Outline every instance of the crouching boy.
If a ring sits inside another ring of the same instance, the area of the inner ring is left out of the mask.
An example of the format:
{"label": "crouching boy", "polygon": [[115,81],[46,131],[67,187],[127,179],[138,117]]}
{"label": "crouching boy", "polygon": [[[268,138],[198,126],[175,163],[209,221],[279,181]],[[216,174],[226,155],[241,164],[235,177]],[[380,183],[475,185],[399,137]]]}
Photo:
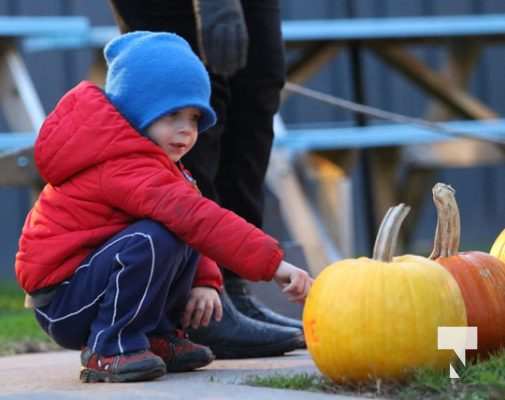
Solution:
{"label": "crouching boy", "polygon": [[133,32],[114,39],[104,48],[108,69],[104,91],[90,82],[82,82],[65,94],[43,124],[35,145],[35,160],[41,175],[47,183],[25,221],[16,258],[16,275],[27,296],[27,304],[35,309],[36,318],[48,335],[65,348],[81,350],[81,380],[85,382],[151,380],[168,372],[187,371],[207,365],[215,358],[209,348],[188,341],[180,327],[206,325],[211,317],[219,319],[222,313],[218,293],[223,283],[216,262],[251,280],[276,280],[292,301],[303,302],[312,279],[302,270],[282,260],[283,254],[276,241],[238,216],[200,195],[192,178],[179,161],[193,146],[199,134],[216,123],[215,113],[209,104],[210,86],[207,71],[187,43],[174,33]]}

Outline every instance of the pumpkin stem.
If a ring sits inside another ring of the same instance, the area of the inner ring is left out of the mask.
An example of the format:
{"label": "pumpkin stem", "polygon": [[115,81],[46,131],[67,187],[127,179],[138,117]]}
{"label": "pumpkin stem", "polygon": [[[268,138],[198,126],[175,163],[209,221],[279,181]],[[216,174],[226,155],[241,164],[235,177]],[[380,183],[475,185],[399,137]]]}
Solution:
{"label": "pumpkin stem", "polygon": [[410,211],[410,207],[402,203],[399,205],[389,208],[380,225],[373,251],[373,259],[385,262],[391,262],[395,252],[400,228],[404,220]]}
{"label": "pumpkin stem", "polygon": [[437,210],[437,223],[434,241],[434,245],[433,250],[429,258],[434,260],[440,257],[448,257],[457,254],[459,250],[460,236],[460,218],[458,206],[455,197],[455,190],[449,185],[438,183],[432,188],[434,204]]}

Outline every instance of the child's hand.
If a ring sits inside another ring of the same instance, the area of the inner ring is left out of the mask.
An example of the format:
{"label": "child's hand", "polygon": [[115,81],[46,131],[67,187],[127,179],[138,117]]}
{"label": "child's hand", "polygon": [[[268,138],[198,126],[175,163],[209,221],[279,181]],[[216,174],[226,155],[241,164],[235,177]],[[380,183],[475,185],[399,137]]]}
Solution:
{"label": "child's hand", "polygon": [[273,278],[282,289],[282,292],[287,294],[288,300],[298,303],[303,304],[313,282],[313,279],[309,276],[307,272],[287,262],[282,261],[277,270]]}
{"label": "child's hand", "polygon": [[201,326],[208,326],[209,323],[213,315],[215,320],[220,321],[223,313],[222,306],[218,293],[215,289],[208,287],[194,287],[191,291],[189,300],[185,308],[181,323],[184,329],[188,328],[191,324],[192,329],[197,329]]}

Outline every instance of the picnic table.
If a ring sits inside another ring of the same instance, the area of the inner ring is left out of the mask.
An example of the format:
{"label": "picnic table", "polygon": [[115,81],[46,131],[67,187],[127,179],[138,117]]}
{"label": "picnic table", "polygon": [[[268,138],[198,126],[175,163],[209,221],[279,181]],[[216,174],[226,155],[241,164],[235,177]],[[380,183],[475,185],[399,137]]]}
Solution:
{"label": "picnic table", "polygon": [[[451,137],[443,133],[410,125],[387,124],[367,126],[366,118],[357,118],[358,126],[315,129],[288,129],[288,134],[276,137],[275,149],[285,148],[325,157],[336,165],[333,182],[328,177],[328,164],[319,162],[309,162],[304,166],[313,166],[311,173],[320,183],[316,192],[321,204],[326,204],[323,220],[332,222],[335,240],[346,256],[354,254],[349,238],[353,231],[352,220],[342,215],[352,212],[353,201],[347,181],[359,155],[365,154],[369,175],[365,187],[371,195],[368,200],[369,214],[369,241],[371,245],[379,220],[390,206],[402,201],[413,206],[410,221],[416,221],[422,200],[430,189],[435,170],[444,167],[470,167],[479,165],[503,163],[505,159],[504,146],[486,142],[490,137],[505,142],[505,124],[496,111],[468,92],[468,83],[484,46],[505,44],[505,15],[468,15],[464,16],[436,16],[298,21],[286,21],[282,27],[287,49],[296,49],[299,54],[288,66],[288,81],[302,85],[336,57],[345,51],[351,52],[351,59],[360,60],[363,50],[370,51],[399,74],[426,93],[432,101],[424,117],[433,121],[459,120],[463,121],[448,123],[446,127],[470,134],[475,140]],[[446,64],[439,70],[435,70],[409,51],[409,46],[443,46],[447,51]],[[354,96],[357,101],[366,103],[362,68],[359,64],[353,71]],[[407,241],[416,223],[411,222],[404,231]],[[397,178],[399,168],[403,168],[406,178],[400,183]],[[342,206],[347,212],[338,211]]]}
{"label": "picnic table", "polygon": [[[500,119],[497,112],[467,92],[467,85],[483,46],[505,43],[505,15],[493,15],[398,17],[392,18],[283,21],[282,29],[287,51],[295,50],[296,56],[290,58],[287,73],[289,82],[303,84],[343,51],[351,51],[354,56],[359,58],[363,49],[369,50],[395,71],[423,90],[433,101],[424,117],[433,120],[474,120],[456,122],[457,128],[475,135],[477,140],[459,139],[413,126],[389,124],[366,126],[364,119],[359,120],[361,126],[342,128],[287,130],[275,139],[270,176],[284,192],[281,205],[288,218],[294,221],[295,239],[303,243],[308,241],[315,250],[309,251],[308,257],[317,271],[332,258],[316,244],[321,242],[307,201],[289,163],[293,158],[288,155],[295,151],[308,154],[310,174],[317,187],[318,198],[324,221],[329,221],[331,234],[341,256],[353,256],[352,196],[348,177],[360,152],[366,152],[372,175],[369,184],[369,191],[374,194],[373,202],[372,229],[388,207],[402,200],[414,206],[415,211],[435,168],[446,166],[473,166],[485,163],[503,163],[503,147],[483,141],[487,136],[505,138],[505,121]],[[64,28],[65,35],[20,29],[14,37],[24,39],[19,43],[25,51],[42,51],[50,49],[93,48],[98,54],[90,72],[91,79],[98,83],[103,82],[105,67],[101,53],[104,44],[118,33],[116,27],[110,26],[87,28],[84,23],[79,29],[77,25]],[[447,64],[440,70],[435,70],[410,52],[408,46],[444,46],[447,50]],[[410,168],[412,187],[407,186],[399,187],[395,177],[399,165]],[[357,101],[364,101],[361,68],[355,68],[354,87]],[[30,159],[13,159],[12,176],[16,175],[15,169],[29,171]],[[40,109],[30,126],[23,127],[28,132],[40,123],[41,116]],[[34,174],[25,174],[16,181],[32,179]],[[0,37],[10,40],[11,37],[0,31]],[[496,120],[493,124],[481,120]],[[55,22],[53,29],[59,28]]]}
{"label": "picnic table", "polygon": [[45,37],[49,39],[69,35],[81,36],[86,35],[89,30],[89,24],[86,18],[80,17],[12,17],[0,16],[0,106],[11,131],[0,135],[0,185],[22,185],[31,184],[39,179],[33,164],[32,151],[32,145],[36,134],[45,117],[45,113],[28,70],[20,53],[22,40],[34,37]]}

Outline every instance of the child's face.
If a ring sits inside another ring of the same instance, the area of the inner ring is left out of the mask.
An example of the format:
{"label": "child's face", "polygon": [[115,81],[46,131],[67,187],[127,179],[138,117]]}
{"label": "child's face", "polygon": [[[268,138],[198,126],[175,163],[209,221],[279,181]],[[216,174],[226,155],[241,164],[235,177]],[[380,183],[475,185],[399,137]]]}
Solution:
{"label": "child's face", "polygon": [[198,122],[201,116],[201,112],[197,109],[192,107],[188,107],[166,115],[158,119],[147,128],[147,133],[154,142],[159,145],[172,161],[177,162],[193,147],[197,139],[198,133]]}

